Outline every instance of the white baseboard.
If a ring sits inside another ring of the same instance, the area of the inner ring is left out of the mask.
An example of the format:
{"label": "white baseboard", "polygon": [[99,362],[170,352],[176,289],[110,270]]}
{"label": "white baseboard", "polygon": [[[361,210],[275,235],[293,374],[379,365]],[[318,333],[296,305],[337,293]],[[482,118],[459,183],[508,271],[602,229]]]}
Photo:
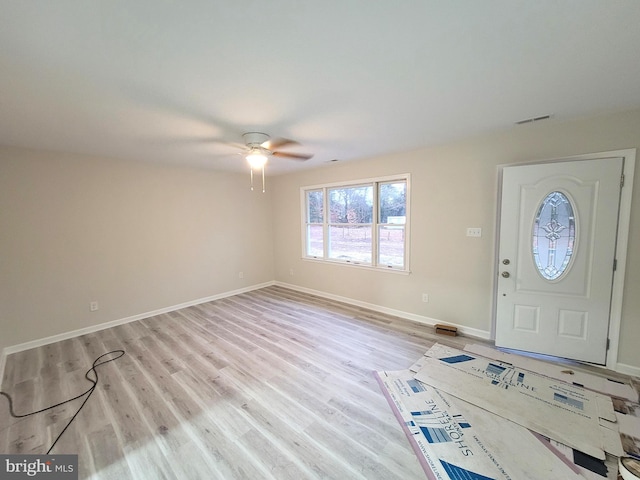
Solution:
{"label": "white baseboard", "polygon": [[442,323],[456,327],[461,334],[467,336],[487,340],[491,340],[490,332],[436,319],[389,308],[336,295],[282,282],[276,281],[274,284],[281,287],[306,293],[360,307],[406,319],[431,326]]}
{"label": "white baseboard", "polygon": [[4,371],[4,364],[6,356],[10,354],[38,347],[87,334],[143,319],[193,306],[243,293],[273,285],[273,281],[222,293],[147,312],[120,319],[107,322],[39,339],[4,348],[2,356],[0,360],[0,380]]}
{"label": "white baseboard", "polygon": [[[438,323],[445,323],[440,320],[397,310],[328,293],[282,282],[271,281],[257,285],[214,295],[143,313],[66,332],[4,348],[0,357],[0,386],[2,382],[7,355],[66,340],[138,320],[151,317],[216,300],[274,285],[332,300],[379,312],[432,326]],[[490,338],[490,333],[486,331],[445,322],[449,325],[457,327],[461,334],[486,340]]]}
{"label": "white baseboard", "polygon": [[[4,348],[0,355],[0,387],[3,379],[7,355],[61,341],[106,329],[116,326],[193,306],[274,285],[333,300],[410,320],[430,326],[443,322],[435,319],[388,308],[373,304],[335,295],[282,282],[272,281],[207,297],[119,319],[47,337],[26,342]],[[490,332],[446,322],[451,325],[457,327],[461,334],[472,337],[490,339]]]}
{"label": "white baseboard", "polygon": [[[490,332],[432,318],[389,308],[336,295],[283,282],[272,281],[203,298],[143,313],[120,319],[99,324],[3,348],[0,357],[0,385],[1,387],[6,361],[6,357],[10,354],[91,333],[135,321],[197,305],[274,285],[309,294],[395,316],[431,326],[440,323],[445,323],[457,327],[462,335],[483,339],[490,340]],[[640,378],[640,368],[628,364],[617,363],[615,368],[617,372]]]}
{"label": "white baseboard", "polygon": [[6,352],[6,348],[0,352],[0,389],[1,391],[3,381],[5,364],[6,362],[6,357],[7,353]]}
{"label": "white baseboard", "polygon": [[619,363],[616,363],[615,370],[616,371],[620,373],[640,378],[640,367]]}

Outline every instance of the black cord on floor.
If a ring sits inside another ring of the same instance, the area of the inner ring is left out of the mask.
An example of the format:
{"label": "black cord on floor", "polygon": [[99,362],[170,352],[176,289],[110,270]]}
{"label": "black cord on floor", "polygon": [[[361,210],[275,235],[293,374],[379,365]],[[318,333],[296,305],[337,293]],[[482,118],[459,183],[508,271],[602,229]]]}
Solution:
{"label": "black cord on floor", "polygon": [[[97,386],[99,380],[96,368],[109,362],[119,359],[125,354],[125,350],[115,350],[101,355],[94,360],[92,367],[85,374],[85,378],[93,385],[84,392],[72,398],[48,407],[32,412],[20,415],[15,413],[13,407],[13,401],[10,395],[0,390],[0,394],[8,399],[9,405],[9,410],[12,417],[17,418],[23,418],[47,411],[78,399],[86,395],[86,397],[76,412],[64,428],[56,438],[46,453],[48,455],[82,409],[89,399]],[[115,355],[114,357],[104,360],[102,359],[110,355]],[[90,378],[91,372],[95,378]]]}

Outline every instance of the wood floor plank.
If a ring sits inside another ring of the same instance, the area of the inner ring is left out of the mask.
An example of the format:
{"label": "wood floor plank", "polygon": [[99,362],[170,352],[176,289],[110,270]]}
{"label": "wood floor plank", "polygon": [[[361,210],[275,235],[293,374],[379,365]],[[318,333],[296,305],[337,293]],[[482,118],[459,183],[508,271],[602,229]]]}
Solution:
{"label": "wood floor plank", "polygon": [[315,422],[305,428],[304,432],[331,452],[342,461],[343,464],[348,465],[353,470],[358,473],[360,478],[367,479],[371,478],[398,479],[402,478],[399,473],[392,472],[385,465],[381,463],[377,457],[377,452],[374,453],[367,450],[360,442],[360,438],[352,438],[347,434],[329,426],[325,423],[319,422]]}
{"label": "wood floor plank", "polygon": [[84,461],[90,460],[93,473],[101,479],[114,479],[133,478],[131,471],[126,461],[124,452],[122,448],[118,437],[114,429],[111,425],[106,425],[102,429],[88,434],[86,438],[89,448],[90,455],[89,459],[81,459]]}
{"label": "wood floor plank", "polygon": [[291,458],[306,471],[314,473],[310,476],[302,478],[327,478],[331,479],[346,478],[357,478],[357,469],[348,463],[344,463],[336,453],[329,450],[303,430],[282,421],[273,410],[257,401],[252,401],[242,406],[243,408],[253,420],[253,422],[269,443],[282,450],[283,454]]}
{"label": "wood floor plank", "polygon": [[[15,398],[17,410],[25,411],[78,395],[92,386],[84,376],[98,355],[121,349],[127,353],[121,358],[97,367],[99,382],[95,392],[57,444],[53,453],[78,453],[80,478],[103,479],[366,479],[425,478],[420,465],[372,374],[376,370],[408,369],[435,341],[463,348],[465,339],[437,336],[431,327],[366,309],[275,286],[265,288],[136,321],[8,356],[2,386]],[[6,401],[0,398],[0,452],[44,453],[82,403],[83,398],[21,421],[9,417]]]}
{"label": "wood floor plank", "polygon": [[308,478],[313,474],[299,459],[289,454],[287,450],[275,445],[259,431],[252,429],[240,437],[239,441],[247,450],[256,463],[264,469],[261,478],[279,480],[297,480],[303,478]]}
{"label": "wood floor plank", "polygon": [[180,479],[173,467],[172,456],[171,452],[167,455],[165,451],[161,449],[157,442],[151,441],[139,441],[125,447],[123,451],[124,457],[131,472],[131,477],[136,478],[151,478],[161,480],[180,480]]}

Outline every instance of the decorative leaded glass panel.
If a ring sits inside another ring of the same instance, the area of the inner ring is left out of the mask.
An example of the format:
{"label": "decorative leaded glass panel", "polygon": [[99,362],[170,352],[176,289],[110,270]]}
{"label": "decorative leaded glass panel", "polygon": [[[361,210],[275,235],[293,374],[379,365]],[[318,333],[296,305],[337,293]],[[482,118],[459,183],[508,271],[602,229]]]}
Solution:
{"label": "decorative leaded glass panel", "polygon": [[575,217],[573,207],[568,197],[561,192],[555,191],[547,195],[540,205],[533,226],[532,251],[536,266],[542,277],[548,280],[555,280],[561,277],[568,267],[573,254],[576,238]]}

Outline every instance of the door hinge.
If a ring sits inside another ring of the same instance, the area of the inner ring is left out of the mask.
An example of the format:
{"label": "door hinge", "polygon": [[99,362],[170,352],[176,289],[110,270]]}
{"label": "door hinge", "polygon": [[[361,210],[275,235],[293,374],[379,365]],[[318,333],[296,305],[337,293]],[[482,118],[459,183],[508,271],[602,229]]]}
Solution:
{"label": "door hinge", "polygon": [[623,173],[621,176],[620,187],[622,188],[624,185],[625,176]]}
{"label": "door hinge", "polygon": [[607,338],[606,345],[606,350],[609,350],[610,348],[610,340],[611,339]]}
{"label": "door hinge", "polygon": [[614,259],[613,264],[613,271],[617,271],[617,259]]}

